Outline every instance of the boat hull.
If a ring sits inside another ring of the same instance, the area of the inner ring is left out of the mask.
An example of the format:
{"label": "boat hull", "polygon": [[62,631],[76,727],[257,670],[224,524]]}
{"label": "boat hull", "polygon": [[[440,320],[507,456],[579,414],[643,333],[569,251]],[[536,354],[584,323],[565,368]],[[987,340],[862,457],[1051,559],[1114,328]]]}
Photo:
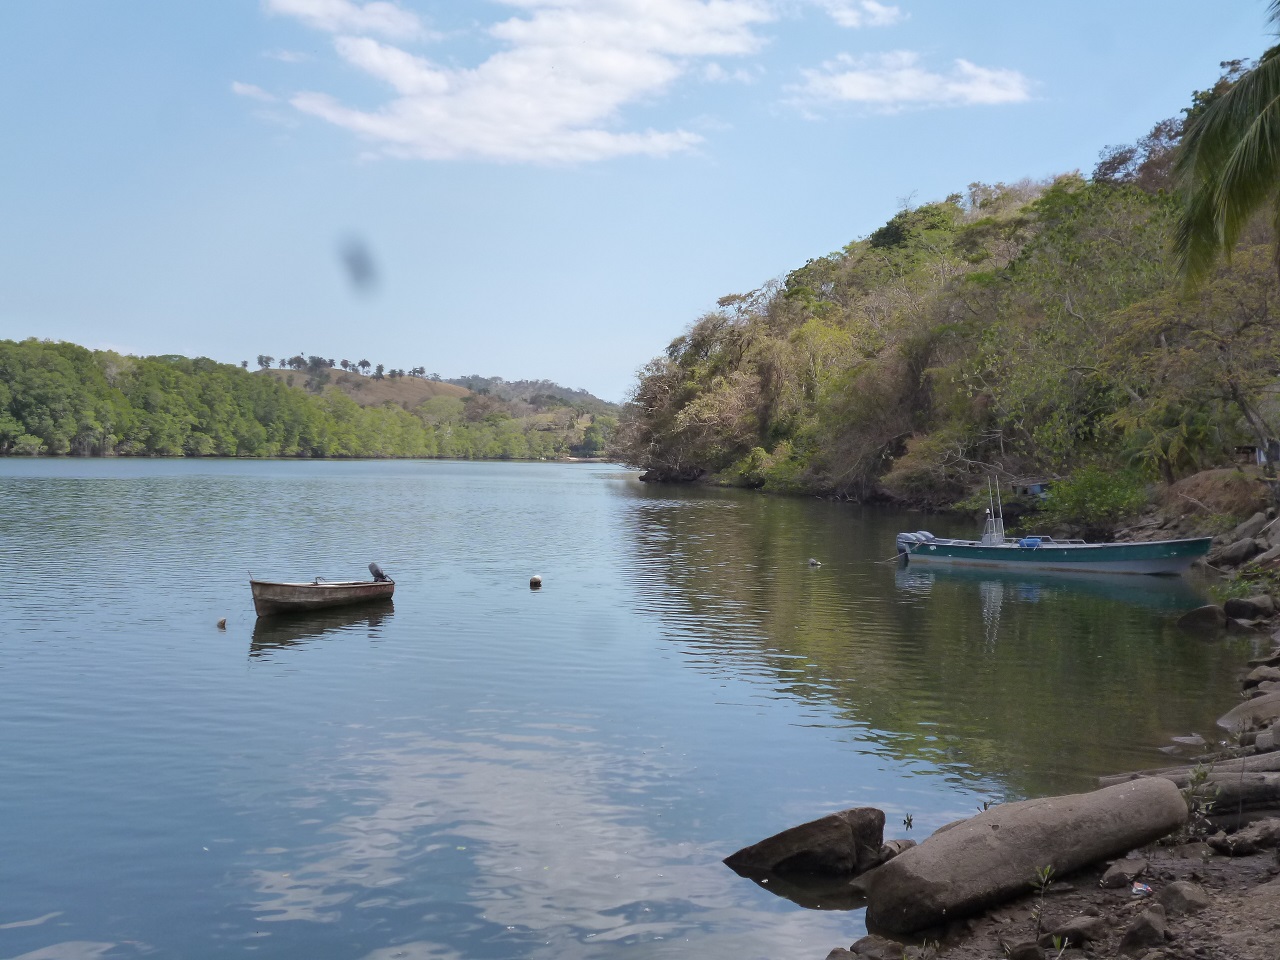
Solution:
{"label": "boat hull", "polygon": [[392,598],[395,585],[393,581],[285,583],[250,580],[256,615],[263,616],[364,603]]}
{"label": "boat hull", "polygon": [[918,542],[898,542],[912,563],[946,564],[1046,572],[1080,572],[1152,575],[1176,575],[1188,569],[1194,562],[1207,554],[1211,544],[1210,538],[1136,543],[1086,544],[1042,544],[1036,547],[1024,547],[1016,543],[984,545],[978,542],[937,540]]}

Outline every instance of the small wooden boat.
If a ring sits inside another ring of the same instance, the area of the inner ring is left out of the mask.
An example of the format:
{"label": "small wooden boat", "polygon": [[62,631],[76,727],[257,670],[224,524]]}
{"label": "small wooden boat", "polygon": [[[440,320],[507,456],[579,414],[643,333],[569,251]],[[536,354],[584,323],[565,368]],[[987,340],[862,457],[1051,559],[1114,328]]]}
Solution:
{"label": "small wooden boat", "polygon": [[396,582],[384,574],[376,564],[369,564],[375,580],[369,581],[327,581],[317,578],[310,582],[272,582],[249,578],[256,614],[262,616],[363,603],[392,598]]}

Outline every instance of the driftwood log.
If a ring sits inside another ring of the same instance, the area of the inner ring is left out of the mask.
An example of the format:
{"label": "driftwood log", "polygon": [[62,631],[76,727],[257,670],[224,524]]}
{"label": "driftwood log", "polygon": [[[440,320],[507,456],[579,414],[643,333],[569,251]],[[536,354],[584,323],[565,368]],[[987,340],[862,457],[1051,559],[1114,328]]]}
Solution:
{"label": "driftwood log", "polygon": [[1137,771],[1100,777],[1098,781],[1100,787],[1107,787],[1144,778],[1157,777],[1173,780],[1177,785],[1185,787],[1196,768],[1207,770],[1214,774],[1246,772],[1280,772],[1280,751],[1246,757],[1201,764],[1176,766],[1142,771]]}
{"label": "driftwood log", "polygon": [[1084,794],[1037,799],[1001,805],[944,829],[852,882],[854,889],[864,891],[869,902],[866,918],[868,928],[893,933],[909,933],[966,916],[1028,891],[1040,871],[1051,866],[1057,876],[1130,851],[1170,833],[1186,822],[1189,810],[1178,788],[1166,779],[1147,778]]}

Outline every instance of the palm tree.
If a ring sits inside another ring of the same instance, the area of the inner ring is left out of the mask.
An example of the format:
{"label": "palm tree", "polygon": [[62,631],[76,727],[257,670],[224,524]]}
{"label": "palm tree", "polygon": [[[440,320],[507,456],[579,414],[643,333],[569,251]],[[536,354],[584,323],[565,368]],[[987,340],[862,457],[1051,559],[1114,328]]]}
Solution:
{"label": "palm tree", "polygon": [[368,370],[371,365],[367,359],[361,359],[357,364],[361,371],[367,374]]}
{"label": "palm tree", "polygon": [[[1275,46],[1264,53],[1255,65],[1189,122],[1175,170],[1185,200],[1174,240],[1179,266],[1189,286],[1206,279],[1219,256],[1229,256],[1251,218],[1264,205],[1270,208],[1273,225],[1280,229],[1280,46]],[[1280,28],[1280,0],[1270,0],[1267,20]],[[1280,271],[1280,252],[1277,248],[1277,267]]]}

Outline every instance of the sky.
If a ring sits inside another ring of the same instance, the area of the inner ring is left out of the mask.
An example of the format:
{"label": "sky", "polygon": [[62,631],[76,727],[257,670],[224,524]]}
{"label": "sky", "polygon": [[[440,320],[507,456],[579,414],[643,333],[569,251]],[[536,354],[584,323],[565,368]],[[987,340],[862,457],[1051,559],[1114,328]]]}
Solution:
{"label": "sky", "polygon": [[1076,0],[1070,3],[982,0],[334,0],[5,0],[0,18],[0,339],[47,338],[140,355],[175,353],[233,362],[300,353],[437,373],[553,380],[613,400],[624,399],[639,369],[724,295],[746,292],[872,232],[905,205],[941,199],[975,181],[991,183],[1091,170],[1105,145],[1132,142],[1216,80],[1221,60],[1255,57],[1272,44],[1263,0]]}

